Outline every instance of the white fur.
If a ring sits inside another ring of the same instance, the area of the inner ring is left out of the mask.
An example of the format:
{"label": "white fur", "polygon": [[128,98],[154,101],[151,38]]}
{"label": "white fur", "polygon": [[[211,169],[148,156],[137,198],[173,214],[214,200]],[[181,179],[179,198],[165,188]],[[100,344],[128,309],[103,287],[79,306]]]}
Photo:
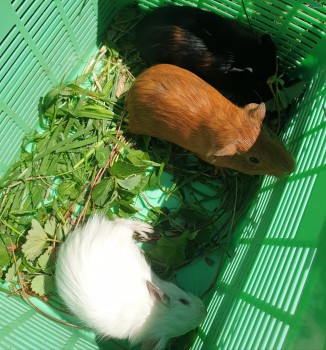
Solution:
{"label": "white fur", "polygon": [[[171,283],[159,279],[151,270],[141,251],[132,238],[135,231],[145,237],[154,230],[150,225],[125,219],[119,219],[112,221],[96,214],[88,220],[86,225],[71,232],[59,250],[56,269],[56,280],[58,292],[68,307],[81,321],[104,337],[110,337],[120,339],[129,338],[132,344],[137,344],[143,342],[143,349],[162,350],[170,338],[184,334],[199,325],[207,313],[200,299],[187,293]],[[169,305],[161,302],[151,295],[145,281],[149,281],[162,291],[170,298]],[[189,301],[189,305],[185,305],[179,301],[180,297]]]}

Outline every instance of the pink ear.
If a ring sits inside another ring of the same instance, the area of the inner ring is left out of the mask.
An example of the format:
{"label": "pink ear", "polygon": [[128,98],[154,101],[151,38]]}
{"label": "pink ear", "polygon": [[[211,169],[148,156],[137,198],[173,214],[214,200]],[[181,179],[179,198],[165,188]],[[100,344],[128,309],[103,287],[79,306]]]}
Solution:
{"label": "pink ear", "polygon": [[251,103],[249,104],[244,107],[244,110],[246,110],[249,116],[250,117],[259,120],[261,123],[265,117],[266,112],[266,108],[265,103],[259,103],[261,104]]}
{"label": "pink ear", "polygon": [[233,143],[231,143],[216,151],[215,151],[213,155],[216,157],[229,156],[235,155],[237,152],[237,148],[235,144]]}
{"label": "pink ear", "polygon": [[169,306],[170,300],[170,298],[162,291],[149,281],[147,279],[146,284],[147,288],[151,296],[159,302],[167,306]]}

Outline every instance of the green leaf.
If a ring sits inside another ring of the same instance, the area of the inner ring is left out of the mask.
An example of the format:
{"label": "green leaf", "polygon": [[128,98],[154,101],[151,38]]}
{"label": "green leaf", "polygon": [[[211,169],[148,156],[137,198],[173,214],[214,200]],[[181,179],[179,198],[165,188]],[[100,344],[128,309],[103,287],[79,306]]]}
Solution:
{"label": "green leaf", "polygon": [[57,240],[61,241],[62,240],[64,236],[63,234],[63,230],[61,224],[60,224],[58,225],[57,225],[56,229],[55,233],[56,231],[56,236]]}
{"label": "green leaf", "polygon": [[189,236],[189,231],[185,230],[182,235],[175,237],[168,237],[162,236],[157,242],[155,247],[148,251],[148,254],[154,259],[159,261],[170,268],[179,266],[185,261],[186,257],[185,250]]}
{"label": "green leaf", "polygon": [[1,270],[9,264],[11,260],[11,254],[8,252],[7,247],[11,246],[11,242],[9,238],[6,234],[0,234],[0,277],[1,275]]}
{"label": "green leaf", "polygon": [[51,272],[54,267],[55,263],[53,256],[53,251],[48,252],[47,250],[46,252],[41,255],[38,259],[37,261],[37,265],[44,271],[47,272]]}
{"label": "green leaf", "polygon": [[44,226],[44,230],[47,234],[49,237],[53,238],[55,233],[56,223],[55,218],[53,217],[46,221],[46,222]]}
{"label": "green leaf", "polygon": [[271,111],[276,111],[277,109],[276,102],[274,98],[271,98],[271,99],[265,102],[266,108],[267,110],[273,112]]}
{"label": "green leaf", "polygon": [[[285,108],[301,95],[305,89],[307,84],[305,81],[301,81],[289,87],[284,87],[278,90],[278,92],[277,96],[280,106],[281,110]],[[274,98],[273,98],[266,102],[266,108],[270,111],[276,111],[277,109],[276,103]]]}
{"label": "green leaf", "polygon": [[45,195],[46,191],[42,186],[33,186],[33,184],[30,190],[30,193],[34,209],[35,208],[36,208],[41,204],[44,202]]}
{"label": "green leaf", "polygon": [[41,296],[48,294],[54,291],[55,289],[55,285],[53,276],[42,274],[38,275],[32,279],[31,286],[32,290],[37,294]]}
{"label": "green leaf", "polygon": [[102,107],[94,105],[95,106],[91,106],[83,107],[75,111],[74,116],[82,118],[104,119],[110,119],[115,116],[114,112],[111,111]]}
{"label": "green leaf", "polygon": [[125,178],[132,175],[143,173],[146,167],[142,166],[136,166],[130,163],[126,162],[122,160],[118,160],[110,169],[110,174],[119,178]]}
{"label": "green leaf", "polygon": [[[72,144],[74,149],[77,142],[73,142],[75,139],[84,135],[87,135],[90,130],[90,127],[85,128],[82,128],[74,133],[73,135],[66,139],[62,140],[59,142],[56,141],[52,146],[47,148],[43,151],[39,153],[36,155],[34,160],[38,160],[41,159],[47,155],[56,152],[65,150],[65,147],[69,148]],[[80,141],[83,145],[90,143],[95,142],[93,138],[89,139],[87,139]],[[79,142],[78,147],[81,147],[81,144]],[[59,127],[58,125],[56,131],[58,131]],[[54,136],[51,137],[54,139]]]}
{"label": "green leaf", "polygon": [[22,245],[22,250],[27,260],[32,261],[41,254],[47,242],[47,235],[46,233],[40,224],[36,219],[32,219],[32,226],[28,233],[26,237],[26,241],[27,242]]}
{"label": "green leaf", "polygon": [[278,84],[282,86],[280,87],[283,87],[285,83],[286,82],[282,79],[278,78],[277,81]]}
{"label": "green leaf", "polygon": [[77,149],[85,146],[88,145],[94,144],[97,140],[97,136],[94,137],[88,138],[87,138],[83,140],[74,142],[64,146],[60,148],[57,148],[55,152],[57,153],[61,152],[65,152],[69,151],[73,149]]}
{"label": "green leaf", "polygon": [[64,213],[63,215],[64,210],[63,210],[62,206],[60,206],[59,207],[57,198],[54,198],[52,202],[52,207],[54,216],[56,217],[59,222],[65,222]]}
{"label": "green leaf", "polygon": [[75,199],[79,195],[79,191],[78,191],[76,186],[76,182],[73,181],[69,179],[64,179],[59,185],[57,189],[57,192],[59,197],[64,200],[68,198]]}
{"label": "green leaf", "polygon": [[101,148],[97,150],[95,155],[96,157],[97,163],[98,161],[98,166],[101,168],[105,167],[106,163],[107,164],[111,151],[109,148]]}
{"label": "green leaf", "polygon": [[134,214],[138,211],[133,204],[132,204],[120,199],[119,202],[119,216],[125,217],[129,217]]}
{"label": "green leaf", "polygon": [[305,89],[307,84],[305,81],[302,81],[295,84],[284,89],[284,92],[286,96],[289,101],[292,101],[300,96]]}
{"label": "green leaf", "polygon": [[63,228],[62,226],[64,236],[66,237],[71,230],[72,229],[72,225],[68,222],[66,222],[63,226]]}
{"label": "green leaf", "polygon": [[44,111],[51,107],[55,102],[59,94],[63,94],[62,95],[67,93],[67,90],[65,85],[59,85],[55,87],[46,94],[43,99],[42,110]]}
{"label": "green leaf", "polygon": [[8,270],[5,276],[5,282],[15,282],[16,280],[16,272],[21,264],[21,259],[19,258],[16,263],[13,263],[11,267]]}
{"label": "green leaf", "polygon": [[133,165],[147,167],[153,166],[158,167],[162,164],[150,160],[149,154],[144,152],[140,150],[129,149],[127,154],[126,157]]}
{"label": "green leaf", "polygon": [[104,179],[101,181],[99,183],[94,189],[92,194],[92,198],[94,202],[97,206],[103,206],[110,199],[112,194],[115,187],[115,183],[113,178],[111,176],[110,178]]}
{"label": "green leaf", "polygon": [[278,97],[281,104],[281,109],[285,109],[288,105],[288,103],[287,99],[283,90],[280,90],[278,94]]}
{"label": "green leaf", "polygon": [[118,179],[117,182],[121,187],[127,190],[132,191],[138,186],[141,184],[143,177],[144,176],[137,174],[139,175],[132,175],[128,177],[125,179]]}
{"label": "green leaf", "polygon": [[21,183],[16,190],[14,199],[11,205],[11,211],[19,210],[21,207],[22,201],[22,197],[24,192],[26,188],[26,185],[23,183]]}
{"label": "green leaf", "polygon": [[142,165],[145,163],[142,161],[146,160],[150,160],[148,158],[148,154],[147,154],[140,150],[130,150],[126,157],[132,164],[137,165]]}
{"label": "green leaf", "polygon": [[111,80],[107,83],[106,84],[103,89],[102,92],[104,95],[107,95],[111,89],[113,84],[113,81]]}
{"label": "green leaf", "polygon": [[32,170],[29,166],[28,168],[25,168],[22,172],[17,178],[17,180],[24,180],[29,177],[30,177]]}

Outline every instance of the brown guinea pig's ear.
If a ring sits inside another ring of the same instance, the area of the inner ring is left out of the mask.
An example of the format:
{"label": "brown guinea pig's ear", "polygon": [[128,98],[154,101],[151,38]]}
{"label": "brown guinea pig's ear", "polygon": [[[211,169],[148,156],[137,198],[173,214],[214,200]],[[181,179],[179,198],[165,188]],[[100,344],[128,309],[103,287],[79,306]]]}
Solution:
{"label": "brown guinea pig's ear", "polygon": [[224,147],[217,150],[213,153],[213,156],[218,157],[227,156],[231,156],[236,154],[237,153],[237,149],[236,144],[232,143],[225,145]]}
{"label": "brown guinea pig's ear", "polygon": [[263,103],[258,104],[254,103],[251,103],[245,106],[244,109],[248,114],[250,118],[253,118],[259,121],[260,122],[262,122],[265,117],[266,112],[266,108],[265,103],[261,102]]}
{"label": "brown guinea pig's ear", "polygon": [[170,302],[170,298],[162,291],[149,281],[147,279],[146,284],[147,288],[151,296],[159,302],[167,306],[169,306]]}

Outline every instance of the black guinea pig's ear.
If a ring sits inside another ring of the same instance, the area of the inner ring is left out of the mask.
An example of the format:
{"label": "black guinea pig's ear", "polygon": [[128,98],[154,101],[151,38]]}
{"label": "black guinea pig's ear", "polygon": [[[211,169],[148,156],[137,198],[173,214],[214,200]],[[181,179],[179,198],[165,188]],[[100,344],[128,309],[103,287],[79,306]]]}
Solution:
{"label": "black guinea pig's ear", "polygon": [[250,119],[258,121],[259,123],[263,123],[262,122],[265,117],[266,112],[266,108],[265,103],[261,102],[263,103],[258,104],[254,103],[247,104],[244,108],[245,111],[247,112]]}
{"label": "black guinea pig's ear", "polygon": [[170,304],[170,297],[168,296],[162,291],[149,281],[147,279],[146,284],[147,288],[150,294],[154,299],[163,304],[167,306],[171,305]]}

